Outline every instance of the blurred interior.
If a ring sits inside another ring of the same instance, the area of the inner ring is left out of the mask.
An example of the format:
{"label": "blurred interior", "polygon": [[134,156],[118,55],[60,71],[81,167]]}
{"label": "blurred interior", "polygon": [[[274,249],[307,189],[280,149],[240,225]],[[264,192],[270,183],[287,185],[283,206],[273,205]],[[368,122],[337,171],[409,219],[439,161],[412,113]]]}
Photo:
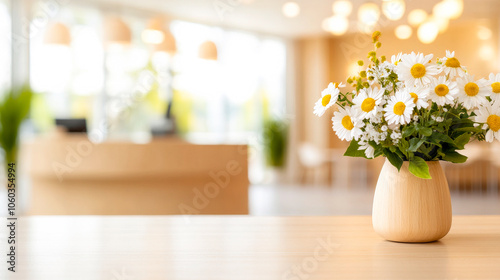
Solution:
{"label": "blurred interior", "polygon": [[[444,58],[446,50],[455,51],[463,65],[478,78],[500,72],[499,43],[499,2],[494,0],[373,0],[294,0],[189,0],[0,0],[0,92],[28,82],[34,92],[28,119],[21,125],[18,184],[23,213],[27,215],[151,215],[184,214],[317,215],[370,215],[374,188],[384,159],[367,160],[342,157],[348,143],[340,141],[332,131],[330,117],[318,118],[311,113],[321,91],[331,82],[340,82],[358,71],[357,60],[364,59],[372,47],[370,34],[374,29],[383,32],[381,53],[389,57],[400,52],[425,52]],[[499,185],[499,141],[492,143],[469,143],[464,153],[470,158],[465,164],[442,164],[448,179],[455,214],[500,214]]]}

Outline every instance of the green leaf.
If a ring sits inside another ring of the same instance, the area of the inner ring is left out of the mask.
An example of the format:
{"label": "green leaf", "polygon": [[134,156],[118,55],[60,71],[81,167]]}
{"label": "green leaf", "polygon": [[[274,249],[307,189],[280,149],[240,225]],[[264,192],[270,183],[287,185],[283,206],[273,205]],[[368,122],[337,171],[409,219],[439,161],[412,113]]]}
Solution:
{"label": "green leaf", "polygon": [[408,157],[408,152],[409,144],[407,140],[403,138],[400,140],[398,145],[399,149],[404,156]]}
{"label": "green leaf", "polygon": [[465,133],[457,137],[454,141],[456,147],[460,150],[464,149],[466,144],[469,143],[471,135],[469,133]]}
{"label": "green leaf", "polygon": [[477,133],[481,133],[483,131],[481,127],[464,127],[460,128],[454,129],[455,132],[464,132]]}
{"label": "green leaf", "polygon": [[438,143],[443,142],[453,144],[455,144],[455,142],[447,135],[441,133],[435,132],[428,138],[433,142]]}
{"label": "green leaf", "polygon": [[410,139],[410,145],[408,151],[412,152],[416,152],[425,141],[425,138],[419,139],[421,138],[414,138]]}
{"label": "green leaf", "polygon": [[366,156],[364,150],[359,150],[360,145],[359,147],[358,141],[356,141],[352,140],[348,148],[344,154],[344,156],[355,157],[361,157],[366,158]]}
{"label": "green leaf", "polygon": [[403,129],[402,133],[402,137],[405,138],[411,136],[416,130],[415,126],[407,126]]}
{"label": "green leaf", "polygon": [[386,148],[384,151],[385,156],[386,156],[390,163],[398,169],[398,171],[400,170],[402,165],[403,165],[403,159],[395,153],[391,152],[390,150]]}
{"label": "green leaf", "polygon": [[426,136],[431,136],[432,134],[432,129],[428,127],[419,126],[418,125],[417,130],[421,135]]}
{"label": "green leaf", "polygon": [[423,179],[432,179],[429,172],[429,168],[425,160],[419,157],[415,157],[411,159],[410,158],[409,167],[409,172],[416,176]]}
{"label": "green leaf", "polygon": [[447,151],[443,151],[445,155],[443,158],[443,160],[448,161],[454,163],[462,163],[466,162],[467,158],[467,157],[453,150],[445,150]]}

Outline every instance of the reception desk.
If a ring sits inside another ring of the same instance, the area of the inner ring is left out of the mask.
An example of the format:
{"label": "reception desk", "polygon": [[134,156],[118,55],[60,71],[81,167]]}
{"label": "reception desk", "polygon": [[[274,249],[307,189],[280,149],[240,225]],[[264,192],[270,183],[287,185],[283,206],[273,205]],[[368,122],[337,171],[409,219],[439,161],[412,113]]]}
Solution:
{"label": "reception desk", "polygon": [[29,173],[32,188],[30,205],[28,214],[39,215],[154,215],[177,214],[248,214],[248,191],[247,148],[243,145],[194,145],[175,138],[158,138],[146,144],[139,144],[127,142],[107,142],[96,144],[89,141],[85,135],[66,135],[62,137],[42,138],[25,145]]}

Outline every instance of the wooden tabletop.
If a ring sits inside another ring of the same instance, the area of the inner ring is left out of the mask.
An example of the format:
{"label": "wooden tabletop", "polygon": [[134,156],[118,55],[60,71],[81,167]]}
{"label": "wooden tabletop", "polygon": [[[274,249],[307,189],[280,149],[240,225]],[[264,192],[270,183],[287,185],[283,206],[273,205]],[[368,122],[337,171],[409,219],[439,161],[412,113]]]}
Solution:
{"label": "wooden tabletop", "polygon": [[[192,217],[164,216],[35,216],[22,218],[17,221],[17,260],[15,273],[7,271],[5,260],[6,255],[2,249],[1,279],[46,280],[104,279],[108,280],[171,279],[253,279],[257,280],[266,279],[399,279],[500,279],[500,216],[455,216],[450,233],[440,241],[426,244],[408,244],[385,241],[375,234],[371,226],[371,218],[367,216],[311,217],[196,216]],[[2,226],[0,230],[1,248],[6,248],[7,227]]]}

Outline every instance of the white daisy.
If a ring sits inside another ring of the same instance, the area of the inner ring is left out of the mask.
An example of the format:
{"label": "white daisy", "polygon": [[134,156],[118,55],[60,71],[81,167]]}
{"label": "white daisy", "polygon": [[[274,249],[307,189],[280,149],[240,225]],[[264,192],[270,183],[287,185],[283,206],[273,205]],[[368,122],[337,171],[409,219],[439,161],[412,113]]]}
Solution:
{"label": "white daisy", "polygon": [[406,91],[399,91],[393,96],[392,96],[385,108],[386,114],[385,112],[385,117],[389,125],[392,124],[408,124],[411,120],[411,115],[415,106],[413,99],[410,94]]}
{"label": "white daisy", "polygon": [[429,106],[428,99],[429,91],[429,87],[424,87],[419,86],[415,87],[410,87],[406,88],[407,92],[409,92],[409,93],[413,99],[415,105],[416,105],[417,109],[426,108]]}
{"label": "white daisy", "polygon": [[488,102],[482,106],[481,106],[475,111],[476,115],[475,120],[478,123],[483,123],[482,129],[487,130],[487,132],[484,139],[488,142],[492,142],[495,138],[500,141],[500,102],[495,102],[492,104]]}
{"label": "white daisy", "polygon": [[459,61],[455,56],[455,52],[454,51],[450,53],[450,51],[446,50],[446,56],[442,60],[443,63],[441,67],[447,76],[448,74],[450,79],[457,76],[463,77],[465,73],[465,69],[461,65]]}
{"label": "white daisy", "polygon": [[488,103],[488,100],[485,98],[489,95],[489,91],[487,87],[487,82],[483,79],[474,82],[474,77],[466,73],[463,78],[458,78],[457,81],[459,92],[458,98],[465,108],[469,110],[476,108],[483,104]]}
{"label": "white daisy", "polygon": [[399,62],[396,69],[401,81],[405,81],[405,83],[412,86],[415,85],[421,85],[425,86],[430,82],[433,75],[439,74],[439,70],[437,66],[431,63],[433,56],[434,55],[430,54],[425,56],[421,53],[416,54],[413,52],[409,54],[402,55],[400,64]]}
{"label": "white daisy", "polygon": [[447,81],[445,76],[441,76],[437,79],[433,78],[430,85],[430,99],[438,105],[443,106],[446,104],[453,104],[455,98],[458,93],[458,87],[456,83],[448,80]]}
{"label": "white daisy", "polygon": [[490,97],[492,100],[493,101],[500,101],[500,73],[496,74],[490,73],[488,83],[491,86]]}
{"label": "white daisy", "polygon": [[345,109],[339,108],[339,111],[335,112],[332,119],[333,123],[333,129],[338,137],[342,140],[350,141],[353,139],[358,140],[358,139],[362,133],[361,127],[363,126],[363,121],[358,119],[358,113],[355,109],[348,107]]}
{"label": "white daisy", "polygon": [[368,119],[376,116],[377,113],[380,109],[380,105],[382,101],[382,97],[385,91],[383,88],[377,89],[379,88],[370,88],[366,89],[362,89],[358,95],[353,99],[354,106],[353,107],[357,109],[360,113],[360,119]]}
{"label": "white daisy", "polygon": [[366,157],[370,159],[373,158],[374,158],[374,154],[375,150],[374,149],[371,145],[366,142],[362,143],[360,143],[358,150],[364,150],[365,152]]}
{"label": "white daisy", "polygon": [[397,66],[400,61],[401,61],[402,53],[401,51],[400,53],[399,53],[396,55],[392,55],[391,58],[391,63]]}
{"label": "white daisy", "polygon": [[[313,113],[318,116],[322,116],[326,111],[326,110],[332,106],[338,101],[339,90],[335,83],[330,83],[327,88],[322,91],[321,96],[321,97],[315,104]],[[341,83],[339,86],[343,85]]]}

